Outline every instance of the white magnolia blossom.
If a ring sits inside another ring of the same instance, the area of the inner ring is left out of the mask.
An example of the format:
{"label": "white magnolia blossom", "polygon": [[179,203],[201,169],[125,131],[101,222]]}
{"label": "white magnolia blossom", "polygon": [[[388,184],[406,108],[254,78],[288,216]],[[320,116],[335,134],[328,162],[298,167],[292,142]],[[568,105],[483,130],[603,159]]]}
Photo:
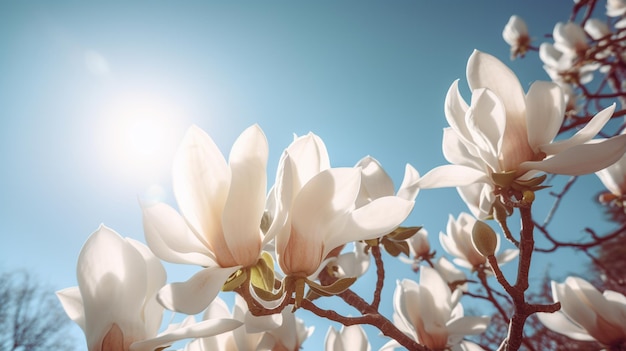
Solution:
{"label": "white magnolia blossom", "polygon": [[352,168],[330,168],[320,167],[320,160],[327,157],[321,157],[319,152],[305,151],[309,149],[319,149],[314,142],[308,142],[301,152],[295,153],[289,146],[281,158],[274,190],[277,207],[272,225],[268,232],[276,236],[276,249],[279,265],[285,274],[298,277],[313,276],[331,251],[350,242],[372,239],[387,233],[404,221],[412,209],[414,202],[395,196],[383,196],[359,207],[355,206],[361,187],[362,172],[360,167]]}
{"label": "white magnolia blossom", "polygon": [[369,252],[365,251],[367,244],[363,242],[355,242],[352,251],[341,253],[336,257],[329,260],[328,266],[331,267],[332,275],[337,278],[354,277],[359,277],[365,274],[370,265],[370,259]]}
{"label": "white magnolia blossom", "polygon": [[592,39],[597,40],[604,38],[611,34],[611,32],[606,22],[596,18],[591,18],[586,21],[584,26],[584,30]]}
{"label": "white magnolia blossom", "polygon": [[258,125],[253,125],[244,131],[234,143],[227,163],[219,149],[210,137],[198,127],[192,126],[187,132],[175,156],[173,171],[173,190],[180,209],[180,214],[168,205],[161,203],[143,208],[145,234],[148,245],[155,254],[162,259],[170,262],[196,265],[205,267],[186,282],[168,284],[158,293],[159,300],[166,308],[189,314],[199,313],[211,302],[229,276],[238,269],[256,264],[264,244],[271,239],[270,235],[264,236],[260,228],[265,208],[266,186],[266,166],[268,155],[268,145],[264,134]]}
{"label": "white magnolia blossom", "polygon": [[[464,310],[459,301],[462,295],[462,291],[457,289],[452,293],[442,277],[433,269],[424,265],[420,270],[420,280],[419,284],[412,280],[405,279],[398,283],[394,295],[394,313],[393,317],[394,323],[399,329],[419,343],[433,350],[482,350],[477,345],[463,340],[464,336],[480,334],[487,328],[490,318],[486,316],[464,316]],[[391,349],[398,346],[397,341],[391,340],[381,350]]]}
{"label": "white magnolia blossom", "polygon": [[569,22],[563,23],[559,22],[555,26],[553,31],[554,47],[568,56],[577,57],[584,53],[589,47],[583,28],[578,24],[574,22]]}
{"label": "white magnolia blossom", "polygon": [[239,327],[241,322],[231,319],[222,319],[210,320],[200,323],[192,323],[191,319],[177,325],[171,325],[165,332],[158,334],[164,309],[156,300],[157,291],[165,284],[166,274],[162,265],[146,246],[139,242],[129,238],[123,238],[113,230],[101,225],[86,241],[79,255],[77,267],[78,287],[73,287],[58,291],[57,295],[69,317],[80,326],[85,334],[89,351],[152,351],[170,345],[177,340],[215,335]]}
{"label": "white magnolia blossom", "polygon": [[280,314],[256,317],[249,312],[246,302],[240,296],[236,294],[232,314],[224,301],[218,297],[209,306],[202,316],[206,321],[218,318],[232,318],[244,323],[241,327],[226,333],[196,340],[188,344],[184,351],[211,351],[215,350],[226,351],[272,351],[295,350],[300,349],[302,344],[312,333],[314,328],[305,326],[303,321],[295,316],[291,311],[291,306],[286,307]]}
{"label": "white magnolia blossom", "polygon": [[502,35],[506,43],[510,45],[511,49],[511,58],[513,59],[518,55],[523,57],[527,51],[531,41],[526,23],[522,18],[516,15],[512,15],[509,19],[503,30]]}
{"label": "white magnolia blossom", "polygon": [[[476,219],[470,214],[464,212],[460,214],[456,220],[450,214],[447,226],[447,233],[440,232],[440,242],[444,250],[449,254],[455,257],[452,262],[462,267],[474,270],[482,266],[488,265],[487,259],[474,246],[472,240],[472,232]],[[501,253],[495,255],[499,265],[505,264],[518,256],[520,250],[514,249],[506,249]],[[497,239],[496,254],[499,250],[501,240],[500,235],[496,235]]]}
{"label": "white magnolia blossom", "polygon": [[569,139],[553,141],[564,119],[565,103],[562,89],[555,83],[541,81],[533,83],[526,95],[514,73],[498,59],[485,53],[475,51],[469,58],[467,69],[467,78],[472,94],[471,105],[467,104],[460,95],[457,80],[453,83],[447,94],[445,105],[445,114],[450,127],[444,129],[443,150],[445,158],[453,164],[438,167],[425,174],[418,182],[419,187],[428,188],[456,186],[461,196],[475,216],[484,220],[491,212],[496,184],[491,176],[495,173],[514,172],[518,179],[526,179],[540,172],[571,175],[587,174],[606,167],[618,160],[626,150],[626,134],[601,141],[592,140],[607,122],[615,109],[613,105],[599,112],[588,124]]}
{"label": "white magnolia blossom", "polygon": [[445,257],[441,256],[433,263],[433,267],[440,275],[446,282],[451,288],[451,290],[457,289],[461,289],[463,291],[468,291],[467,278],[464,272],[456,267],[456,266]]}
{"label": "white magnolia blossom", "polygon": [[430,244],[428,238],[428,232],[422,227],[417,233],[407,240],[411,253],[412,257],[427,257],[431,254],[431,249]]}
{"label": "white magnolia blossom", "polygon": [[341,331],[336,331],[334,327],[330,326],[325,338],[325,351],[371,351],[371,346],[363,329],[359,324],[350,326],[342,326]]}
{"label": "white magnolia blossom", "polygon": [[607,290],[601,293],[593,286],[583,279],[575,277],[568,277],[563,284],[552,281],[552,293],[554,301],[561,303],[561,309],[554,313],[538,313],[539,320],[548,328],[576,340],[597,341],[603,345],[612,346],[623,345],[626,341],[626,296],[614,291]]}

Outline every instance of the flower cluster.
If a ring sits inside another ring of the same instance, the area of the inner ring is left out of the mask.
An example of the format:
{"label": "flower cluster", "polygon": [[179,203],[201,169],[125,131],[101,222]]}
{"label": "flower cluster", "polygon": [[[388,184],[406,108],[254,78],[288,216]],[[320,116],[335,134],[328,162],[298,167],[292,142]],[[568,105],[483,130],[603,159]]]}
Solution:
{"label": "flower cluster", "polygon": [[[460,299],[469,295],[491,303],[501,319],[510,324],[504,344],[507,350],[517,350],[522,343],[524,322],[535,312],[547,327],[575,339],[593,341],[615,350],[626,343],[626,297],[614,291],[600,292],[581,278],[567,278],[563,284],[552,283],[553,304],[531,304],[526,298],[529,268],[534,248],[531,209],[536,192],[546,187],[547,174],[578,176],[595,172],[610,191],[602,200],[624,206],[626,134],[618,132],[609,137],[601,133],[617,108],[615,103],[590,115],[574,134],[557,138],[573,108],[572,84],[586,84],[594,71],[610,72],[613,62],[626,60],[615,48],[622,47],[626,5],[621,1],[608,1],[606,15],[620,18],[611,26],[590,18],[581,26],[573,22],[558,23],[553,31],[554,44],[546,43],[535,49],[523,19],[512,16],[502,32],[514,58],[537,49],[552,82],[537,81],[525,92],[516,74],[494,56],[475,50],[467,62],[467,80],[471,95],[469,103],[460,95],[458,80],[452,83],[445,98],[445,117],[449,125],[443,132],[443,155],[449,163],[421,175],[407,163],[403,181],[397,189],[379,161],[368,155],[351,167],[333,167],[323,139],[312,133],[297,137],[283,149],[271,184],[268,175],[269,144],[261,127],[255,124],[244,130],[234,142],[227,159],[207,133],[195,125],[189,128],[175,154],[172,177],[176,206],[164,203],[142,204],[145,245],[102,226],[88,238],[80,253],[77,266],[78,286],[56,292],[69,317],[83,329],[89,351],[162,350],[183,339],[194,339],[183,347],[187,351],[228,350],[298,350],[314,330],[294,314],[301,308],[344,325],[338,330],[332,327],[326,332],[326,350],[372,350],[361,324],[371,324],[391,339],[381,350],[403,347],[419,351],[482,350],[481,346],[464,338],[487,331],[491,317],[466,315]],[[440,231],[439,243],[450,259],[436,256],[424,228],[401,226],[410,214],[420,189],[455,187],[471,212],[449,217],[445,233]],[[390,320],[380,313],[384,280],[383,252],[411,265],[420,278],[397,281],[392,303],[394,314]],[[351,285],[368,271],[373,257],[376,267],[376,285],[373,302],[367,302],[350,289]],[[167,282],[162,261],[197,266],[199,270],[184,282]],[[355,318],[320,308],[315,300],[335,295],[362,314]],[[189,315],[181,322],[159,333],[165,309]],[[515,283],[510,283],[499,267],[517,258],[519,271]],[[501,238],[487,221],[494,218],[513,247],[500,251]],[[517,239],[508,228],[507,219],[519,210],[521,229]],[[236,294],[232,311],[218,295],[222,291]],[[496,292],[488,279],[495,278],[505,292]],[[505,296],[513,312],[509,313],[496,296]]]}

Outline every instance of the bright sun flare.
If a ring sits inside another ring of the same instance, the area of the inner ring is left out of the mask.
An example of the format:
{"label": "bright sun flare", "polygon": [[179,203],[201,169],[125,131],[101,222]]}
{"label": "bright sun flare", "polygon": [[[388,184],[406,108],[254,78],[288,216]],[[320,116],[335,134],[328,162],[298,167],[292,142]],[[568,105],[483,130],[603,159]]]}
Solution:
{"label": "bright sun flare", "polygon": [[104,135],[107,140],[104,144],[105,150],[103,150],[111,166],[125,177],[130,177],[137,179],[146,178],[170,169],[172,155],[175,151],[184,127],[183,114],[181,108],[161,97],[130,94],[125,94],[112,104],[104,122],[106,127]]}

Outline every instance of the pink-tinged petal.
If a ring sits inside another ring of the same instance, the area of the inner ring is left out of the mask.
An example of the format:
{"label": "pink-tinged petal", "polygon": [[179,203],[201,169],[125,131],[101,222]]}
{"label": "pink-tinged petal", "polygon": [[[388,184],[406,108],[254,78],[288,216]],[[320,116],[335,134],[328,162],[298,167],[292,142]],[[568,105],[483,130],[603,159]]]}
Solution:
{"label": "pink-tinged petal", "polygon": [[266,174],[266,167],[268,156],[268,144],[265,136],[258,125],[254,125],[244,131],[235,142],[232,148],[229,160],[232,175],[229,194],[227,198],[222,216],[222,224],[225,241],[237,265],[249,266],[256,263],[261,249],[261,235],[260,226],[265,206],[265,200],[267,183]]}
{"label": "pink-tinged petal", "polygon": [[490,89],[499,99],[504,105],[507,115],[507,130],[511,123],[523,125],[525,130],[525,112],[526,108],[523,89],[517,77],[514,72],[494,56],[475,50],[468,60],[467,69],[467,80],[471,90],[486,88]]}
{"label": "pink-tinged petal", "polygon": [[217,295],[229,276],[241,267],[233,267],[223,268],[215,266],[203,269],[195,274],[185,282],[168,284],[161,289],[158,294],[158,301],[166,308],[170,310],[192,315],[199,313],[209,305]]}
{"label": "pink-tinged petal", "polygon": [[[116,323],[123,333],[136,329],[137,319],[141,316],[146,290],[146,278],[147,272],[145,262],[141,254],[114,231],[104,226],[100,226],[98,230],[91,235],[85,243],[79,255],[77,269],[77,278],[85,310],[85,326],[88,347],[99,344],[110,329],[112,324]],[[130,337],[140,338],[146,336],[140,335],[134,335]]]}
{"label": "pink-tinged petal", "polygon": [[406,164],[405,169],[404,177],[399,189],[397,193],[397,196],[405,200],[414,201],[417,196],[419,192],[419,187],[417,186],[417,182],[420,178],[419,172],[412,166],[410,164]]}
{"label": "pink-tinged petal", "polygon": [[471,106],[466,115],[466,122],[474,145],[476,145],[480,156],[491,168],[495,172],[500,171],[498,159],[503,142],[502,138],[504,134],[506,125],[506,112],[502,104],[494,93],[487,89],[482,88],[473,91]]}
{"label": "pink-tinged petal", "polygon": [[564,118],[565,101],[563,93],[560,87],[556,83],[539,81],[532,84],[526,97],[526,111],[528,131],[528,141],[534,152],[539,152],[539,146],[547,144],[551,142],[557,134]]}
{"label": "pink-tinged petal", "polygon": [[560,300],[561,304],[561,312],[581,326],[583,328],[588,331],[590,335],[594,335],[594,332],[597,330],[596,319],[597,314],[585,299],[578,294],[576,290],[572,288],[567,281],[560,287],[562,292]]}
{"label": "pink-tinged petal", "polygon": [[[182,214],[194,231],[205,236],[211,246],[217,241],[213,237],[222,236],[221,216],[230,186],[231,173],[222,154],[210,136],[196,126],[191,126],[187,132],[174,158],[173,171],[173,189],[177,202]],[[209,247],[214,251],[214,247]]]}
{"label": "pink-tinged petal", "polygon": [[566,279],[566,283],[570,288],[577,293],[581,300],[586,301],[596,314],[608,321],[616,321],[620,319],[619,315],[621,311],[616,309],[614,305],[607,302],[603,294],[598,291],[595,287],[583,279],[573,277],[569,277]]}
{"label": "pink-tinged petal", "polygon": [[151,250],[160,258],[168,262],[209,266],[215,264],[213,253],[208,249],[207,244],[200,241],[201,236],[197,236],[191,231],[183,218],[171,207],[162,203],[142,208],[144,233],[146,241]]}
{"label": "pink-tinged petal", "polygon": [[344,350],[365,351],[369,351],[371,348],[368,342],[367,337],[364,331],[360,325],[353,325],[351,326],[344,326],[340,332],[343,345],[347,346]]}
{"label": "pink-tinged petal", "polygon": [[361,181],[361,189],[355,205],[359,207],[367,203],[372,200],[385,196],[394,195],[395,191],[393,182],[389,176],[382,167],[378,161],[370,156],[367,156],[358,162],[355,167],[360,167],[362,172]]}
{"label": "pink-tinged petal", "polygon": [[417,182],[418,187],[422,189],[432,188],[451,187],[465,186],[479,182],[490,182],[485,172],[470,167],[459,165],[443,165],[433,169],[420,178]]}
{"label": "pink-tinged petal", "polygon": [[549,144],[540,146],[540,150],[544,152],[548,155],[555,155],[564,151],[577,145],[581,145],[589,141],[596,136],[612,116],[616,105],[614,104],[597,113],[581,130],[580,130],[574,135],[568,139],[554,142]]}
{"label": "pink-tinged petal", "polygon": [[490,322],[490,317],[484,316],[466,316],[461,318],[454,320],[446,326],[449,334],[454,335],[476,335],[484,332],[488,326]]}
{"label": "pink-tinged petal", "polygon": [[133,343],[130,347],[130,351],[153,351],[164,346],[168,346],[179,340],[193,338],[198,338],[207,337],[233,330],[244,324],[240,321],[232,319],[214,319],[204,321],[187,326],[179,328],[163,334],[155,338]]}
{"label": "pink-tinged petal", "polygon": [[353,211],[343,223],[339,222],[337,227],[328,230],[325,240],[325,244],[323,254],[324,257],[332,250],[340,246],[353,241],[367,240],[379,237],[389,233],[400,225],[409,215],[414,205],[413,201],[405,200],[395,196],[389,196],[377,199],[368,204]]}
{"label": "pink-tinged petal", "polygon": [[623,156],[626,151],[626,135],[620,135],[606,140],[574,146],[552,157],[542,161],[537,161],[525,162],[520,165],[519,171],[523,173],[530,170],[537,170],[549,173],[569,175],[575,176],[592,173],[599,170],[607,167],[613,164]]}
{"label": "pink-tinged petal", "polygon": [[471,136],[466,124],[465,116],[469,107],[462,97],[458,89],[458,80],[455,80],[452,84],[447,93],[444,105],[444,111],[447,121],[451,128],[457,132],[460,138],[464,143],[468,143],[471,139]]}
{"label": "pink-tinged petal", "polygon": [[84,307],[83,303],[79,288],[77,287],[71,287],[55,292],[69,318],[82,328],[83,332],[86,332],[85,325]]}
{"label": "pink-tinged petal", "polygon": [[537,316],[541,323],[551,330],[567,336],[572,339],[584,341],[596,341],[593,337],[589,335],[587,331],[567,318],[562,312],[558,311],[554,313],[537,313]]}

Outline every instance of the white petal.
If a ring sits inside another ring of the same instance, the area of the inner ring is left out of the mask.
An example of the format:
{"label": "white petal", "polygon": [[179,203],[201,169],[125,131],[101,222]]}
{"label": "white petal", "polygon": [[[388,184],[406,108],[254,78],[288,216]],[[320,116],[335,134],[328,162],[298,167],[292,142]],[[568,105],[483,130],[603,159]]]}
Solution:
{"label": "white petal", "polygon": [[308,133],[307,135],[296,138],[292,144],[286,150],[291,156],[294,162],[298,181],[297,187],[300,188],[310,180],[314,176],[320,172],[330,168],[329,156],[325,145],[322,139],[318,136],[312,133]]}
{"label": "white petal", "polygon": [[504,134],[507,121],[504,107],[497,96],[489,90],[481,88],[474,90],[470,109],[468,110],[465,118],[474,144],[478,149],[480,157],[490,166],[493,171],[501,171],[498,162],[498,158],[503,141],[502,139]]}
{"label": "white petal", "polygon": [[77,287],[71,287],[55,292],[69,318],[79,325],[84,332],[86,331],[85,326],[84,306],[83,303],[79,288]]}
{"label": "white petal", "polygon": [[475,145],[471,144],[465,144],[457,132],[451,128],[444,128],[442,147],[444,156],[446,160],[453,164],[466,166],[477,169],[481,169],[485,168],[484,161],[478,157],[479,153]]}
{"label": "white petal", "polygon": [[254,125],[244,131],[235,142],[232,148],[229,160],[231,171],[231,185],[222,216],[222,222],[224,238],[236,262],[245,266],[254,264],[258,258],[261,247],[261,238],[260,225],[264,210],[267,183],[266,176],[266,167],[268,155],[267,139],[258,125]]}
{"label": "white petal", "polygon": [[503,264],[513,260],[514,259],[519,256],[519,250],[515,249],[508,249],[501,252],[503,253],[498,254],[496,258],[499,264]]}
{"label": "white petal", "polygon": [[507,124],[511,123],[510,119],[525,119],[525,109],[524,92],[516,75],[503,63],[493,56],[476,50],[475,49],[468,61],[467,68],[467,78],[470,89],[488,88],[496,94],[505,107],[507,115]]}
{"label": "white petal", "polygon": [[170,310],[192,315],[199,313],[209,305],[217,295],[229,276],[241,267],[233,267],[223,268],[215,266],[203,269],[194,275],[186,282],[178,283],[172,283],[165,286],[158,292],[158,300],[164,307]]}
{"label": "white petal", "polygon": [[244,324],[240,321],[232,319],[214,319],[201,322],[184,327],[176,329],[155,338],[145,340],[133,343],[130,347],[129,351],[153,351],[159,347],[168,346],[176,341],[184,339],[207,337],[233,330]]}
{"label": "white petal", "polygon": [[417,196],[419,192],[419,188],[417,186],[417,182],[420,178],[420,174],[414,167],[407,163],[405,167],[405,171],[403,180],[397,193],[397,196],[406,200],[414,201]]}
{"label": "white petal", "polygon": [[490,321],[490,317],[482,316],[484,317],[476,316],[466,316],[459,319],[453,321],[447,325],[447,329],[450,334],[463,335],[476,335],[481,333],[485,331],[488,326]]}
{"label": "white petal", "polygon": [[401,224],[407,217],[410,213],[414,205],[414,201],[408,201],[395,196],[389,196],[377,199],[366,205],[353,211],[350,215],[342,228],[335,228],[328,230],[329,235],[326,237],[324,250],[322,256],[324,257],[333,249],[349,242],[355,241],[372,239],[387,234]]}
{"label": "white petal", "polygon": [[581,130],[580,130],[573,136],[568,139],[554,142],[546,145],[540,146],[540,150],[549,155],[557,154],[567,149],[577,145],[584,144],[596,136],[612,116],[616,105],[614,104],[597,113]]}
{"label": "white petal", "polygon": [[160,258],[168,262],[190,264],[205,266],[214,265],[214,254],[208,249],[207,244],[200,241],[200,237],[196,236],[189,228],[184,219],[172,208],[166,204],[158,203],[157,204],[142,208],[143,216],[143,224],[146,241],[151,250]]}
{"label": "white petal", "polygon": [[590,143],[574,146],[558,154],[551,158],[541,161],[523,162],[518,170],[522,173],[529,170],[537,170],[555,174],[574,175],[579,175],[588,174],[610,166],[622,157],[626,151],[626,135],[621,135],[596,143]]}
{"label": "white petal", "polygon": [[[367,156],[358,162],[355,167],[361,167],[362,174],[361,181],[362,194],[364,192],[368,201],[385,196],[394,195],[395,191],[393,182],[389,176],[382,167],[378,161],[370,156]],[[357,200],[357,207],[360,205]]]}
{"label": "white petal", "polygon": [[339,334],[332,326],[329,326],[329,328],[326,335],[325,342],[325,350],[330,351],[344,351]]}
{"label": "white petal", "polygon": [[578,325],[573,323],[561,312],[558,311],[554,313],[537,313],[538,318],[547,328],[576,340],[589,341],[595,341],[595,339],[589,335],[587,331]]}
{"label": "white petal", "polygon": [[465,116],[469,107],[466,102],[462,98],[458,89],[458,80],[456,80],[451,85],[447,93],[444,105],[444,110],[447,121],[451,128],[456,131],[463,142],[467,143],[471,141],[471,136],[465,121]]}
{"label": "white petal", "polygon": [[564,118],[564,112],[565,102],[562,90],[558,85],[551,82],[543,82],[539,81],[532,84],[526,96],[526,110],[528,133],[528,142],[535,152],[539,152],[538,147],[551,142],[557,134]]}
{"label": "white petal", "polygon": [[191,126],[187,132],[174,158],[173,171],[173,190],[179,207],[182,214],[195,231],[201,233],[209,238],[214,235],[221,235],[221,217],[230,184],[230,171],[222,154],[211,138],[197,126]]}
{"label": "white petal", "polygon": [[433,169],[420,178],[417,182],[418,187],[424,189],[430,188],[453,187],[464,186],[480,182],[487,182],[489,181],[486,173],[477,169],[465,166],[457,165],[443,165]]}

